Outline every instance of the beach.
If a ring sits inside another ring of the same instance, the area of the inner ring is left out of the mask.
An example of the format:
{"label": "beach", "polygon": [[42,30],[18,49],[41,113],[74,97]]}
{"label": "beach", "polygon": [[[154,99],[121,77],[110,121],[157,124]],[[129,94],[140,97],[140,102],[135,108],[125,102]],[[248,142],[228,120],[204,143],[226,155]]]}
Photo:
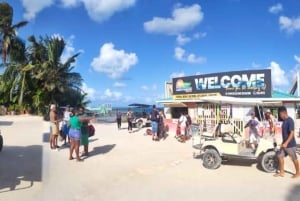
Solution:
{"label": "beach", "polygon": [[159,201],[170,200],[174,201],[215,200],[229,201],[252,200],[292,201],[300,199],[300,179],[290,179],[294,170],[289,158],[286,158],[286,176],[282,178],[275,178],[270,174],[264,172],[257,168],[257,164],[251,161],[232,160],[225,163],[217,170],[210,170],[203,168],[201,159],[193,158],[193,150],[191,140],[181,144],[171,135],[166,139],[159,142],[153,142],[150,136],[145,136],[145,128],[129,134],[127,130],[127,124],[122,123],[122,130],[118,130],[116,124],[106,123],[100,123],[94,124],[97,133],[90,140],[90,156],[82,162],[68,160],[68,147],[61,147],[58,151],[50,150],[49,143],[49,122],[43,121],[41,117],[29,116],[0,116],[0,127],[4,140],[4,146],[0,156],[0,201],[84,201]]}

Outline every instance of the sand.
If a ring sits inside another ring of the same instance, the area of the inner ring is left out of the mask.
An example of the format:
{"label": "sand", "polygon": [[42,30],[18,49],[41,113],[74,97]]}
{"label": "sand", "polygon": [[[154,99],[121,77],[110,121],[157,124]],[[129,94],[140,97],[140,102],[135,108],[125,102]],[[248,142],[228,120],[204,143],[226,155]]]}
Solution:
{"label": "sand", "polygon": [[[285,178],[275,178],[270,174],[260,171],[254,162],[236,160],[225,163],[218,170],[208,170],[202,167],[202,160],[193,158],[193,150],[190,141],[186,143],[179,143],[171,136],[164,141],[154,143],[149,136],[144,136],[145,129],[129,134],[125,127],[119,132],[114,124],[95,124],[96,135],[90,139],[91,156],[85,159],[82,163],[68,160],[68,147],[63,147],[58,151],[50,150],[48,139],[49,123],[42,121],[41,117],[23,116],[6,116],[0,118],[0,125],[5,141],[5,145],[0,155],[0,201],[107,201],[162,201],[166,200],[179,201],[208,200],[221,201],[258,200],[287,201],[300,200],[300,179],[291,180],[291,174],[287,173]],[[294,172],[293,167],[287,158],[286,168],[287,172]]]}

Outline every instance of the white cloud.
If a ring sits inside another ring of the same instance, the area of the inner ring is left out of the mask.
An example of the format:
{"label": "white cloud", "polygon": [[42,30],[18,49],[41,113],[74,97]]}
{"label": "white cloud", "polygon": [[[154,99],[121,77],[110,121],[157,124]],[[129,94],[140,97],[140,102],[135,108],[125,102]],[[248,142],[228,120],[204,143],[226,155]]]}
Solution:
{"label": "white cloud", "polygon": [[146,32],[153,33],[157,33],[171,35],[177,35],[184,32],[192,29],[197,25],[203,21],[204,15],[199,4],[195,4],[191,6],[181,7],[180,5],[175,8],[172,13],[172,17],[170,18],[155,17],[150,21],[145,22],[144,24],[144,28]]}
{"label": "white cloud", "polygon": [[94,20],[100,22],[104,21],[108,19],[117,12],[119,12],[135,5],[136,1],[137,0],[81,0],[83,3],[90,17]]}
{"label": "white cloud", "polygon": [[180,77],[184,77],[185,75],[186,74],[182,71],[183,72],[175,72],[171,73],[170,78],[172,80],[174,78]]}
{"label": "white cloud", "polygon": [[89,87],[86,83],[82,83],[82,85],[81,90],[85,93],[87,94],[87,98],[92,101],[95,101],[97,97],[96,96],[96,90],[93,88]]}
{"label": "white cloud", "polygon": [[274,5],[269,8],[269,12],[273,14],[277,14],[283,10],[283,8],[282,4],[279,3]]}
{"label": "white cloud", "polygon": [[102,99],[110,99],[117,100],[121,98],[123,94],[121,92],[113,91],[109,89],[106,89],[104,92],[104,96],[103,94]]}
{"label": "white cloud", "polygon": [[115,82],[113,86],[119,88],[126,87],[126,84],[121,82]]}
{"label": "white cloud", "polygon": [[26,20],[30,20],[35,18],[37,13],[44,9],[45,8],[51,6],[54,2],[54,0],[21,0],[24,8],[25,8],[25,12],[24,15],[23,15]]}
{"label": "white cloud", "polygon": [[148,91],[149,89],[149,87],[145,85],[141,86],[141,89],[145,91]]}
{"label": "white cloud", "polygon": [[279,21],[280,29],[287,32],[287,33],[292,34],[297,31],[300,31],[300,17],[296,18],[291,18],[284,16],[280,16]]}
{"label": "white cloud", "polygon": [[192,53],[188,54],[186,54],[186,52],[183,48],[179,47],[176,47],[174,51],[174,57],[178,60],[184,62],[186,62],[196,64],[201,64],[205,63],[207,59],[205,57],[197,56],[196,55]]}
{"label": "white cloud", "polygon": [[69,58],[75,54],[75,48],[73,44],[75,37],[76,36],[72,35],[66,40],[66,45],[63,53],[61,57],[61,60],[63,63],[66,62],[68,58]]}
{"label": "white cloud", "polygon": [[177,43],[180,45],[185,45],[185,44],[190,42],[191,40],[191,38],[186,36],[183,34],[179,34],[176,39]]}
{"label": "white cloud", "polygon": [[254,62],[253,61],[251,65],[253,69],[254,68],[262,68],[262,65],[258,63]]}
{"label": "white cloud", "polygon": [[118,50],[114,48],[114,44],[110,43],[105,43],[100,49],[100,53],[98,57],[94,58],[91,64],[91,65],[95,71],[103,73],[114,79],[122,77],[124,73],[126,73],[132,66],[136,65],[138,61],[138,56],[134,53],[127,53],[123,50]]}
{"label": "white cloud", "polygon": [[158,89],[158,87],[155,83],[152,87],[152,91],[153,89],[154,91]]}
{"label": "white cloud", "polygon": [[87,11],[90,18],[96,21],[100,22],[104,21],[108,19],[116,13],[134,6],[137,0],[82,0],[21,0],[25,9],[24,18],[27,20],[31,20],[35,18],[37,14],[38,13],[47,7],[52,6],[54,3],[59,2],[61,3],[63,7],[67,8],[74,7],[81,4],[82,3]]}
{"label": "white cloud", "polygon": [[80,1],[81,0],[61,0],[62,5],[65,7],[70,8],[68,7],[73,7],[77,6]]}
{"label": "white cloud", "polygon": [[207,33],[205,32],[197,32],[199,33],[195,33],[193,36],[194,39],[198,39],[203,38],[207,36]]}
{"label": "white cloud", "polygon": [[289,80],[285,72],[280,66],[279,64],[273,61],[270,64],[269,69],[271,69],[272,73],[272,84],[274,88],[280,88],[286,86],[288,86],[289,82]]}
{"label": "white cloud", "polygon": [[294,59],[298,62],[296,63],[300,63],[300,56],[294,55]]}

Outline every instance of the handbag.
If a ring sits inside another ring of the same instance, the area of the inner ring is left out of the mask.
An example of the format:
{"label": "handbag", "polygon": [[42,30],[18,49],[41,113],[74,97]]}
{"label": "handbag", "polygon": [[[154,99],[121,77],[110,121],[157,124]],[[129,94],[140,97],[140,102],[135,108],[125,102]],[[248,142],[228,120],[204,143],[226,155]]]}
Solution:
{"label": "handbag", "polygon": [[91,137],[95,135],[95,129],[93,125],[91,123],[88,127],[89,131],[89,137]]}

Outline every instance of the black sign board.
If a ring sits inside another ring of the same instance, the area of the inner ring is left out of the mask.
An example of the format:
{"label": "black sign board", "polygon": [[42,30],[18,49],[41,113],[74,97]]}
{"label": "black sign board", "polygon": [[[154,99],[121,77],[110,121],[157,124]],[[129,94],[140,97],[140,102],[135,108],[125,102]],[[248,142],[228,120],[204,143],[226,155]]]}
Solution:
{"label": "black sign board", "polygon": [[187,77],[173,78],[173,94],[175,99],[183,99],[198,98],[203,96],[216,95],[228,96],[237,97],[248,97],[253,98],[272,97],[271,69],[265,69],[263,70],[259,70],[237,71],[211,74],[190,76]]}

